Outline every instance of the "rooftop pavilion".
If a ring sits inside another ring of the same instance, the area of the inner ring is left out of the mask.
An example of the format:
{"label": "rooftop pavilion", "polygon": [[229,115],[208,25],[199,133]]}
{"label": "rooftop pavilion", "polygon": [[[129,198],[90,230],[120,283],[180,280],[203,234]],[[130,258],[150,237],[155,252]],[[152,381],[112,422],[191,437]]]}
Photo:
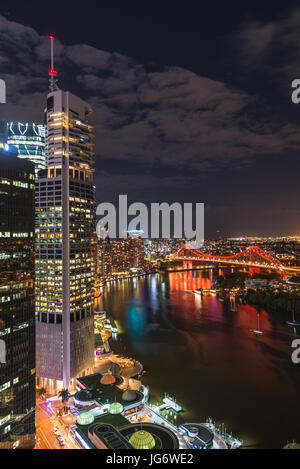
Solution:
{"label": "rooftop pavilion", "polygon": [[99,408],[100,412],[105,413],[109,412],[109,406],[114,403],[119,403],[122,408],[122,415],[127,416],[132,415],[143,408],[144,404],[144,394],[139,391],[128,390],[124,392],[124,389],[120,389],[120,387],[123,383],[123,378],[118,376],[114,376],[110,374],[102,375],[99,373],[83,377],[77,379],[77,392],[74,396],[74,404],[80,409]]}

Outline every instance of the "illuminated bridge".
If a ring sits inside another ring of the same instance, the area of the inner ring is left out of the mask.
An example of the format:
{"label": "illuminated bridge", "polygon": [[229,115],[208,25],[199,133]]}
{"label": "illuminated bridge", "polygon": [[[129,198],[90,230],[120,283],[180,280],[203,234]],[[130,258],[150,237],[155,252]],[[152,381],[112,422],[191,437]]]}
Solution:
{"label": "illuminated bridge", "polygon": [[279,260],[270,255],[257,246],[251,246],[239,253],[230,256],[210,255],[200,250],[191,248],[186,245],[184,245],[175,253],[171,257],[172,260],[182,261],[187,267],[192,268],[193,262],[200,261],[213,263],[228,264],[234,266],[269,269],[279,271],[285,270],[285,267],[281,264]]}

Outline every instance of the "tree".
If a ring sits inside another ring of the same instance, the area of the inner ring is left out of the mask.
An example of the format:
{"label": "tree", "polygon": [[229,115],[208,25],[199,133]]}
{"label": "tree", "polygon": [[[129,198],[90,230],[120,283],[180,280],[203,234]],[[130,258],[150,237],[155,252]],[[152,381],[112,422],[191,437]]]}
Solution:
{"label": "tree", "polygon": [[[69,389],[62,389],[59,393],[59,395],[61,398],[63,404],[66,404],[71,396],[71,395],[68,390]],[[64,405],[63,409],[65,413],[66,412],[68,411],[68,407],[65,405]]]}
{"label": "tree", "polygon": [[240,272],[229,273],[226,277],[222,276],[219,276],[216,280],[214,287],[217,290],[230,290],[236,288],[244,288],[246,279],[250,277],[248,273]]}
{"label": "tree", "polygon": [[46,388],[42,387],[43,388],[39,388],[37,392],[39,397],[43,397],[47,392]]}
{"label": "tree", "polygon": [[61,396],[62,403],[67,403],[69,399],[71,396],[71,395],[68,390],[69,389],[62,389],[59,393],[60,398]]}

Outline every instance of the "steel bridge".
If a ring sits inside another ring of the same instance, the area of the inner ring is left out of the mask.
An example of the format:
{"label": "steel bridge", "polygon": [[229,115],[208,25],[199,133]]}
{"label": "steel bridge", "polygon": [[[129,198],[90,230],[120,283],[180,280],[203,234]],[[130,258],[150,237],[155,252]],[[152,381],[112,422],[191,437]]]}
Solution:
{"label": "steel bridge", "polygon": [[187,264],[191,264],[195,261],[200,261],[213,263],[228,264],[234,266],[269,269],[279,271],[285,270],[285,268],[280,261],[257,246],[251,246],[241,252],[231,256],[211,255],[201,250],[191,248],[184,244],[175,254],[171,255],[171,259],[186,262]]}

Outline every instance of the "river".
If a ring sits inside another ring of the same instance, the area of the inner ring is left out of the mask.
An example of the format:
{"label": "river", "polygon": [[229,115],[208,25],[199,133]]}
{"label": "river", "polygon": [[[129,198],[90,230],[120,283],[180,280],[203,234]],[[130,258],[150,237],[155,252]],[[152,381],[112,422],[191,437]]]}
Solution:
{"label": "river", "polygon": [[158,274],[137,278],[117,281],[107,285],[98,307],[112,315],[116,321],[120,332],[116,341],[111,344],[115,352],[138,359],[147,371],[142,381],[150,386],[151,402],[155,403],[162,398],[165,392],[176,397],[177,401],[183,408],[181,415],[176,417],[177,424],[187,421],[203,422],[207,417],[224,424],[235,436],[244,440],[245,448],[280,448],[289,440],[300,440],[300,366],[291,362],[291,345],[296,333],[285,325],[285,318],[262,311],[260,315],[263,337],[256,337],[250,330],[257,326],[257,310],[249,305],[238,305],[236,312],[213,296],[201,297],[190,292],[197,288],[210,288],[217,273],[209,269]]}

